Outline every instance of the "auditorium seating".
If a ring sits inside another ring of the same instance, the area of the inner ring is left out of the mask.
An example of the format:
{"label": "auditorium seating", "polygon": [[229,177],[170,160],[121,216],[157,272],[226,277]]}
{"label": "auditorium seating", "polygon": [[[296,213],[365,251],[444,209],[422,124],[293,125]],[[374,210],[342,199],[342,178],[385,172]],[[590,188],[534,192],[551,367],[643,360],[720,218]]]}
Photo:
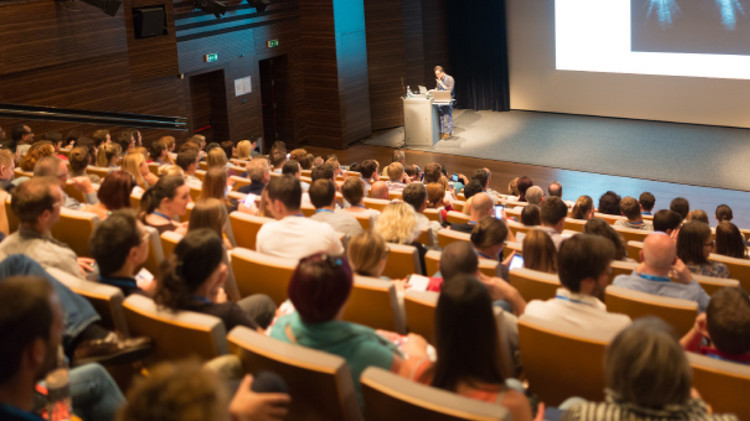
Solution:
{"label": "auditorium seating", "polygon": [[706,292],[710,296],[719,289],[726,287],[737,287],[741,285],[737,279],[720,278],[702,275],[698,275],[694,274],[693,277],[701,286]]}
{"label": "auditorium seating", "polygon": [[469,216],[457,211],[448,211],[446,215],[446,221],[449,223],[460,224],[464,224],[469,222],[470,218]]}
{"label": "auditorium seating", "polygon": [[195,356],[204,361],[228,353],[228,347],[225,328],[221,320],[215,316],[189,311],[183,311],[173,312],[169,310],[160,308],[152,299],[142,295],[134,294],[125,299],[123,304],[126,322],[132,336],[146,336],[151,338],[154,344],[153,351],[147,356],[146,361],[152,363],[163,361],[168,361]]}
{"label": "auditorium seating", "polygon": [[567,217],[564,222],[564,229],[579,232],[583,232],[585,224],[589,221],[582,219],[576,219]]}
{"label": "auditorium seating", "polygon": [[641,262],[640,256],[640,252],[643,247],[643,241],[627,241],[627,257],[631,258],[638,262]]}
{"label": "auditorium seating", "polygon": [[734,413],[742,420],[750,419],[750,402],[747,398],[747,392],[750,388],[750,366],[738,363],[718,360],[714,358],[693,353],[686,353],[693,371],[693,386],[705,401],[711,405],[714,413]]}
{"label": "auditorium seating", "polygon": [[435,311],[437,304],[439,293],[431,291],[418,291],[406,290],[404,297],[404,306],[406,317],[407,332],[418,334],[422,336],[430,343],[435,345],[434,330],[434,325]]}
{"label": "auditorium seating", "polygon": [[361,324],[377,329],[382,329],[405,334],[406,328],[402,309],[399,304],[395,287],[392,282],[376,278],[355,275],[353,287],[342,313],[341,319]]}
{"label": "auditorium seating", "polygon": [[366,197],[362,200],[365,207],[370,209],[374,209],[380,212],[382,212],[385,207],[390,203],[390,200],[373,198]]}
{"label": "auditorium seating", "polygon": [[457,231],[449,229],[440,229],[437,234],[438,238],[438,247],[443,248],[455,241],[465,241],[470,243],[470,234]]}
{"label": "auditorium seating", "polygon": [[369,230],[371,227],[371,220],[369,215],[365,214],[355,213],[351,213],[352,216],[354,216],[361,226],[363,230]]}
{"label": "auditorium seating", "polygon": [[95,228],[99,223],[99,218],[96,214],[60,207],[60,219],[51,229],[51,233],[54,238],[68,245],[80,257],[91,257],[89,246],[89,241],[93,233]]}
{"label": "auditorium seating", "polygon": [[233,191],[237,191],[243,186],[251,184],[251,180],[249,178],[245,178],[236,176],[231,176],[229,177],[231,184],[231,190]]}
{"label": "auditorium seating", "polygon": [[611,272],[609,276],[609,283],[611,284],[615,277],[622,275],[628,275],[632,273],[637,267],[639,263],[635,262],[618,260],[613,260],[611,263]]}
{"label": "auditorium seating", "polygon": [[175,247],[183,237],[182,235],[172,231],[166,231],[160,235],[163,253],[165,259],[169,257],[172,253]]}
{"label": "auditorium seating", "polygon": [[[431,276],[439,270],[439,263],[441,255],[441,251],[435,250],[428,250],[425,256],[425,263],[427,276]],[[497,266],[501,263],[494,260],[479,257],[479,271],[487,276],[497,276]]]}
{"label": "auditorium seating", "polygon": [[618,227],[613,227],[616,232],[621,235],[626,242],[631,241],[638,241],[642,242],[645,238],[649,234],[653,233],[653,231],[637,229]]}
{"label": "auditorium seating", "polygon": [[530,390],[538,395],[539,399],[549,406],[555,406],[571,396],[575,396],[594,401],[604,401],[604,358],[605,348],[618,332],[594,332],[577,329],[552,321],[525,315],[518,319],[519,340],[521,356]]}
{"label": "auditorium seating", "polygon": [[440,222],[440,218],[439,214],[440,212],[436,209],[432,208],[428,208],[423,211],[423,214],[431,221],[433,221]]}
{"label": "auditorium seating", "polygon": [[516,288],[524,299],[528,302],[535,299],[542,300],[547,300],[555,297],[557,289],[562,286],[557,275],[524,268],[510,270],[509,279],[510,284]]}
{"label": "auditorium seating", "polygon": [[153,174],[158,176],[159,174],[159,170],[160,164],[156,162],[150,162],[149,164],[148,162],[149,171]]}
{"label": "auditorium seating", "polygon": [[389,250],[383,275],[393,279],[401,279],[413,273],[422,273],[421,265],[417,248],[410,245],[404,245],[392,243],[386,243]]}
{"label": "auditorium seating", "polygon": [[239,247],[231,250],[231,265],[241,298],[257,293],[268,294],[278,306],[287,299],[287,293],[289,282],[296,267],[297,263],[286,259],[268,255],[244,248]]}
{"label": "auditorium seating", "polygon": [[735,258],[712,253],[711,253],[708,259],[715,262],[720,262],[726,265],[729,271],[731,277],[738,280],[743,288],[747,291],[750,291],[750,259]]}
{"label": "auditorium seating", "polygon": [[251,215],[237,211],[230,213],[229,218],[232,231],[234,234],[237,246],[247,248],[251,250],[255,250],[257,233],[264,222],[274,221],[272,220],[274,219]]}
{"label": "auditorium seating", "polygon": [[353,384],[350,370],[345,360],[338,356],[271,338],[245,327],[239,326],[232,329],[227,338],[232,352],[240,358],[245,373],[256,373],[262,370],[274,372],[283,378],[287,384],[289,393],[293,398],[289,407],[289,412],[286,419],[304,421],[308,420],[359,421],[363,420]]}
{"label": "auditorium seating", "polygon": [[113,169],[114,168],[101,167],[89,165],[86,170],[87,173],[92,174],[99,176],[103,181],[107,176]]}
{"label": "auditorium seating", "polygon": [[9,233],[12,233],[18,230],[19,222],[11,207],[11,197],[9,194],[5,202],[6,216],[8,220],[9,229]]}
{"label": "auditorium seating", "polygon": [[651,294],[610,285],[606,288],[605,301],[608,312],[626,314],[634,320],[641,317],[650,316],[657,316],[673,327],[680,337],[689,331],[695,323],[695,319],[698,313],[698,302]]}
{"label": "auditorium seating", "polygon": [[160,263],[164,258],[164,256],[161,244],[161,240],[158,232],[155,228],[148,226],[144,226],[144,228],[149,234],[147,241],[149,241],[149,253],[146,261],[143,266],[153,275],[158,278],[161,272],[160,267]]}
{"label": "auditorium seating", "polygon": [[63,189],[66,194],[81,203],[86,203],[86,197],[84,193],[80,190],[76,189],[72,182],[69,180],[65,185]]}
{"label": "auditorium seating", "polygon": [[431,247],[435,242],[433,236],[433,232],[429,227],[421,230],[419,234],[416,239],[416,241],[422,244],[427,247]]}
{"label": "auditorium seating", "polygon": [[416,383],[386,370],[376,367],[368,367],[361,376],[362,391],[365,403],[365,415],[368,421],[391,421],[395,419],[441,421],[476,420],[488,421],[495,420],[510,420],[509,412],[504,408],[492,403],[485,402],[461,396],[451,392]]}

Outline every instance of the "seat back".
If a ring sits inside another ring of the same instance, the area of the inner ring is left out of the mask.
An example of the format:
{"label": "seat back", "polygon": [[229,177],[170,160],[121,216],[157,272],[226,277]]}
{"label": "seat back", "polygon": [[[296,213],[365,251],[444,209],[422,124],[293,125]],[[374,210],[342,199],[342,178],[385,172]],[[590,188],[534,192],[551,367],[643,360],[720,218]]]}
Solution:
{"label": "seat back", "polygon": [[640,252],[643,247],[643,241],[627,241],[627,257],[631,258],[638,262],[641,262],[640,256]]}
{"label": "seat back", "polygon": [[422,244],[426,247],[428,247],[432,246],[434,242],[433,235],[433,231],[428,227],[422,229],[416,239],[416,241]]}
{"label": "seat back", "polygon": [[737,279],[742,287],[747,291],[750,291],[750,260],[746,259],[730,257],[711,253],[708,259],[711,261],[720,262],[726,265],[732,278]]}
{"label": "seat back", "polygon": [[[426,276],[431,276],[439,271],[439,264],[441,256],[441,252],[436,250],[428,250],[425,256]],[[482,274],[489,276],[497,276],[497,267],[499,262],[494,260],[483,258],[479,258],[479,269]]]}
{"label": "seat back", "polygon": [[542,300],[550,299],[555,297],[557,289],[562,286],[557,275],[524,268],[510,270],[509,277],[509,281],[511,285],[515,287],[527,302],[535,299]]}
{"label": "seat back", "polygon": [[150,162],[149,164],[148,162],[149,171],[153,174],[158,176],[159,174],[159,170],[160,164],[157,162]]}
{"label": "seat back", "polygon": [[157,278],[160,276],[161,270],[160,266],[162,261],[164,260],[164,254],[162,249],[161,240],[158,232],[155,228],[148,226],[144,226],[145,230],[149,233],[148,239],[149,243],[149,253],[146,261],[143,266]]}
{"label": "seat back", "polygon": [[134,294],[125,299],[123,304],[126,320],[132,336],[147,336],[153,340],[154,348],[152,353],[146,359],[151,363],[197,356],[203,361],[228,353],[228,347],[225,328],[221,320],[215,316],[188,311],[172,312],[168,310],[159,308],[152,299],[138,294]]}
{"label": "seat back", "polygon": [[750,402],[747,398],[747,392],[750,388],[750,366],[731,362],[718,360],[713,358],[693,353],[687,353],[688,359],[693,370],[693,385],[698,391],[703,399],[711,405],[714,413],[735,413],[739,419],[750,419]]}
{"label": "seat back", "polygon": [[620,227],[613,227],[616,232],[621,235],[625,242],[632,241],[644,241],[645,237],[654,232],[650,230],[628,228]]}
{"label": "seat back", "polygon": [[483,421],[500,420],[510,420],[510,415],[506,409],[495,404],[469,398],[444,390],[420,384],[378,367],[369,367],[363,373],[361,379],[363,397],[365,402],[365,414],[368,421],[392,421],[397,413],[397,419],[414,420],[446,421],[469,420]]}
{"label": "seat back", "polygon": [[102,180],[106,178],[109,173],[113,170],[112,168],[93,166],[89,165],[86,170],[87,173],[93,174],[99,176]]}
{"label": "seat back", "polygon": [[615,260],[611,262],[611,272],[609,278],[609,283],[611,284],[614,278],[620,275],[628,275],[632,273],[637,267],[638,263],[634,262],[626,261]]}
{"label": "seat back", "polygon": [[267,222],[273,221],[273,219],[264,217],[250,215],[237,211],[230,213],[229,218],[232,230],[238,247],[246,248],[255,251],[257,234],[263,224]]}
{"label": "seat back", "polygon": [[355,218],[362,228],[364,231],[370,230],[371,226],[371,220],[369,215],[362,215],[359,213],[350,213],[351,215],[355,217]]}
{"label": "seat back", "polygon": [[287,259],[268,255],[244,248],[239,247],[231,250],[231,264],[240,296],[245,297],[257,293],[268,294],[278,306],[287,299],[289,283],[297,264]]}
{"label": "seat back", "polygon": [[680,337],[689,331],[694,324],[698,311],[698,304],[693,301],[661,296],[610,285],[606,288],[605,299],[608,312],[625,314],[634,319],[646,316],[657,316],[673,327]]}
{"label": "seat back", "polygon": [[438,247],[443,248],[455,241],[462,241],[471,242],[469,233],[460,232],[455,230],[447,229],[441,229],[437,231],[438,241]]}
{"label": "seat back", "polygon": [[118,288],[110,285],[89,281],[82,278],[72,276],[71,274],[56,268],[49,268],[45,270],[54,278],[74,292],[84,297],[90,302],[101,318],[100,323],[104,328],[122,333],[123,335],[128,336],[129,332],[125,319],[123,307],[124,297],[122,291]]}
{"label": "seat back", "polygon": [[11,197],[12,196],[8,195],[5,204],[6,216],[8,220],[9,233],[13,233],[17,230],[19,225],[19,221],[17,217],[14,213],[11,206]]}
{"label": "seat back", "polygon": [[566,218],[564,222],[564,229],[579,232],[583,232],[585,224],[589,221],[582,219]]}
{"label": "seat back", "polygon": [[702,275],[693,274],[693,278],[697,281],[706,292],[710,296],[719,289],[726,287],[737,287],[741,285],[737,279],[720,278]]}
{"label": "seat back", "polygon": [[51,229],[51,233],[54,238],[68,245],[80,257],[90,257],[89,242],[92,235],[96,227],[99,223],[99,218],[97,214],[64,208],[60,208],[60,219]]}
{"label": "seat back", "polygon": [[363,203],[366,208],[378,210],[381,213],[385,207],[390,203],[390,200],[365,197]]}
{"label": "seat back", "polygon": [[551,321],[524,315],[518,319],[519,340],[521,355],[530,390],[538,395],[539,399],[549,406],[556,406],[569,397],[575,396],[594,401],[602,401],[604,397],[603,389],[605,385],[603,362],[606,347],[618,332],[590,332],[576,329]]}
{"label": "seat back", "polygon": [[406,317],[406,326],[408,332],[421,335],[431,344],[435,344],[434,324],[435,314],[439,293],[431,291],[413,291],[407,290],[404,295],[404,309]]}
{"label": "seat back", "polygon": [[252,182],[249,178],[245,178],[237,176],[230,176],[230,179],[233,184],[232,185],[232,189],[233,191],[237,191],[242,187],[246,185],[250,185]]}
{"label": "seat back", "polygon": [[76,189],[72,182],[73,181],[68,181],[65,185],[63,191],[69,196],[73,198],[82,203],[86,203],[86,197],[84,193],[80,190]]}
{"label": "seat back", "polygon": [[300,209],[304,216],[309,218],[310,217],[316,213],[316,211],[315,207],[311,205],[310,205],[305,204],[301,205]]}
{"label": "seat back", "polygon": [[181,241],[183,237],[182,235],[172,231],[168,231],[161,234],[160,238],[162,247],[163,254],[165,259],[172,255],[173,251],[177,244]]}
{"label": "seat back", "polygon": [[468,223],[470,219],[470,216],[457,211],[448,211],[446,214],[446,220],[448,223],[463,224]]}
{"label": "seat back", "polygon": [[413,246],[390,243],[387,244],[390,250],[388,254],[386,264],[382,274],[393,279],[400,279],[414,273],[421,274],[422,270],[417,248]]}
{"label": "seat back", "polygon": [[439,210],[432,208],[428,208],[423,211],[423,213],[429,220],[434,221],[440,222]]}
{"label": "seat back", "polygon": [[359,421],[363,419],[357,400],[350,370],[344,359],[335,355],[273,339],[246,327],[239,326],[232,329],[227,338],[232,352],[239,357],[246,373],[256,373],[261,370],[274,372],[286,381],[289,393],[293,398],[290,405],[287,420],[338,420],[345,421],[354,420]]}
{"label": "seat back", "polygon": [[406,334],[406,327],[402,312],[399,305],[395,287],[392,282],[375,278],[355,275],[353,287],[342,313],[342,320],[350,321],[377,329],[395,331],[402,334]]}
{"label": "seat back", "polygon": [[605,220],[608,224],[612,225],[615,221],[620,220],[627,220],[627,218],[621,215],[616,215],[608,214],[597,212],[595,212],[594,217],[597,218]]}
{"label": "seat back", "polygon": [[540,226],[528,226],[521,223],[512,221],[508,221],[507,224],[510,230],[517,236],[520,234],[526,235],[530,231],[534,229],[538,229]]}

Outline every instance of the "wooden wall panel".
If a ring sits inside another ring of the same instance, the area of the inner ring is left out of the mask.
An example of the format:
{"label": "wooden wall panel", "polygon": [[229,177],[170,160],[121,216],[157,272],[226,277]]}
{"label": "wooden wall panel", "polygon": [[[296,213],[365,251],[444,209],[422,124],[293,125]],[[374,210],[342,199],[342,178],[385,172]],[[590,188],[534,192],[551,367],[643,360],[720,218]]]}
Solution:
{"label": "wooden wall panel", "polygon": [[[125,0],[123,4],[125,25],[127,38],[130,78],[135,81],[150,80],[162,78],[176,77],[179,73],[175,26],[173,16],[173,3],[169,0]],[[167,35],[136,39],[134,35],[132,9],[136,7],[163,5],[167,16]]]}
{"label": "wooden wall panel", "polygon": [[424,79],[425,60],[424,31],[422,17],[422,0],[403,0],[403,30],[405,57],[404,65],[406,74],[405,83],[413,87],[419,85],[423,85],[427,87],[432,87],[431,79]]}
{"label": "wooden wall panel", "polygon": [[448,50],[448,38],[450,30],[447,19],[446,12],[446,0],[422,0],[423,31],[424,49],[424,79],[428,86],[435,87],[435,78],[433,69],[435,65],[442,65],[448,74],[452,73]]}

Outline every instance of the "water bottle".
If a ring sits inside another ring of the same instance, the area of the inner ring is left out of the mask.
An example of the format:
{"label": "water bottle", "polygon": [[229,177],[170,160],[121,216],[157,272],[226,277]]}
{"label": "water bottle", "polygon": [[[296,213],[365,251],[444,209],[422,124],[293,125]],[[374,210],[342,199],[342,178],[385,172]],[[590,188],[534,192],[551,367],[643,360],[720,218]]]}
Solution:
{"label": "water bottle", "polygon": [[47,391],[48,391],[47,400],[47,419],[50,421],[67,421],[71,420],[72,410],[72,401],[69,386],[69,371],[67,362],[62,347],[58,347],[58,360],[57,367],[50,372],[46,377]]}
{"label": "water bottle", "polygon": [[411,90],[410,89],[410,88],[407,84],[407,96],[408,98],[412,98],[414,96]]}

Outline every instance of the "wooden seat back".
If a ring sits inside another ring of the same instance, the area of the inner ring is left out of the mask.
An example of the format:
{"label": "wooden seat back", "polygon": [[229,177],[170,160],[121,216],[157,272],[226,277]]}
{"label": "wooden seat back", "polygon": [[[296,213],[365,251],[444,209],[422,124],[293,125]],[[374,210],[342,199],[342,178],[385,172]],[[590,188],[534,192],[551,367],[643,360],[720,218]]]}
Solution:
{"label": "wooden seat back", "polygon": [[255,251],[257,234],[263,224],[272,221],[274,219],[251,215],[236,211],[229,214],[229,218],[232,230],[238,247],[246,248]]}
{"label": "wooden seat back", "polygon": [[405,322],[399,304],[394,284],[392,282],[380,279],[355,275],[353,287],[342,313],[342,320],[350,321],[377,329],[387,330],[405,334],[406,330]]}
{"label": "wooden seat back", "polygon": [[385,267],[382,274],[392,279],[400,279],[414,273],[421,274],[422,270],[417,248],[410,245],[404,245],[392,243],[386,243],[389,250]]}
{"label": "wooden seat back", "polygon": [[641,317],[650,316],[657,316],[673,327],[680,337],[689,331],[694,324],[698,311],[698,304],[693,301],[661,296],[610,285],[606,288],[605,299],[608,312],[625,314],[634,320]]}
{"label": "wooden seat back", "polygon": [[555,297],[557,289],[562,286],[557,275],[524,268],[518,268],[510,271],[509,276],[509,281],[511,285],[515,287],[527,302],[535,299],[540,300],[547,300]]}
{"label": "wooden seat back", "polygon": [[278,306],[287,299],[289,282],[298,263],[286,259],[268,255],[241,247],[237,247],[231,251],[231,266],[241,298],[257,293],[268,294]]}

